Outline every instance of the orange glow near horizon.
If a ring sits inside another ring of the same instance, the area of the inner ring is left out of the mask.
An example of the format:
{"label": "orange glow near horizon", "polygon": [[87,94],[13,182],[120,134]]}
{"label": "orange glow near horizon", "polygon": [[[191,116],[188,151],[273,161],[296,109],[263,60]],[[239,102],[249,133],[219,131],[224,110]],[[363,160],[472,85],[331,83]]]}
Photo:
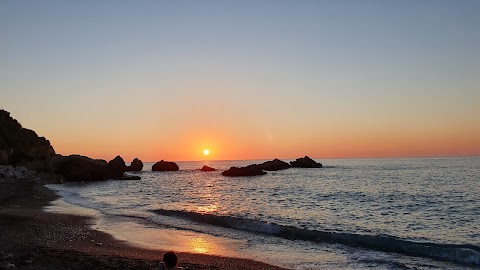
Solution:
{"label": "orange glow near horizon", "polygon": [[[179,161],[233,160],[280,159],[293,159],[307,155],[313,158],[367,158],[400,157],[455,156],[473,156],[480,155],[480,126],[475,125],[466,118],[443,118],[442,121],[429,123],[413,119],[398,121],[384,119],[380,122],[359,122],[353,119],[338,121],[327,119],[318,124],[296,121],[284,123],[244,121],[241,126],[231,125],[231,119],[219,121],[218,125],[206,127],[200,119],[186,115],[170,129],[168,125],[139,125],[126,130],[122,125],[96,126],[95,132],[79,128],[87,124],[69,126],[71,122],[61,122],[65,130],[58,128],[58,120],[52,119],[52,126],[40,123],[33,122],[26,125],[49,140],[57,153],[64,155],[78,154],[109,161],[119,154],[127,163],[137,157],[145,162],[155,162],[160,160]],[[208,156],[203,152],[209,150]]]}
{"label": "orange glow near horizon", "polygon": [[364,132],[353,135],[346,132],[341,135],[334,133],[327,133],[322,136],[303,136],[302,140],[290,136],[276,137],[272,140],[232,134],[201,135],[187,134],[183,136],[174,136],[175,140],[158,143],[151,143],[155,138],[151,138],[135,143],[127,143],[127,139],[110,140],[99,137],[90,140],[80,141],[62,141],[53,136],[51,142],[57,153],[65,155],[78,154],[100,159],[111,160],[117,155],[121,155],[126,162],[130,162],[133,158],[137,157],[146,162],[154,162],[162,159],[173,161],[208,160],[271,159],[275,158],[292,159],[307,155],[313,158],[347,158],[402,157],[449,156],[474,156],[480,154],[480,139],[473,132],[469,134],[458,132],[454,133],[438,132],[433,136],[428,133],[400,132],[395,133],[376,131],[371,134]]}

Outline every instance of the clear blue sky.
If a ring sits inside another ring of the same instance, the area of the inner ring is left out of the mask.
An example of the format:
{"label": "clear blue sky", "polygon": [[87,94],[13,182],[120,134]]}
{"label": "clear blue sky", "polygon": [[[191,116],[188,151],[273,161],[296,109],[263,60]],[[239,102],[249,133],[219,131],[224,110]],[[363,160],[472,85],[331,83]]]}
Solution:
{"label": "clear blue sky", "polygon": [[308,154],[319,157],[449,155],[480,154],[480,5],[479,1],[188,1],[0,1],[0,105],[26,126],[49,138],[57,151],[63,154],[79,153],[107,159],[121,153],[129,158],[136,155],[146,158],[197,159],[201,148],[212,148],[212,158],[247,158],[292,157]]}

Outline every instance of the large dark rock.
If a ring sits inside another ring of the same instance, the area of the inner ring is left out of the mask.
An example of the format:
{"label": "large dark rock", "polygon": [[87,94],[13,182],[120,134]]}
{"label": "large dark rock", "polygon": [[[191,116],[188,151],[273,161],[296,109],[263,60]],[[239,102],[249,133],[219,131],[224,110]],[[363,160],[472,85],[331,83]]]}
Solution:
{"label": "large dark rock", "polygon": [[55,152],[49,141],[43,137],[39,137],[34,131],[23,128],[19,122],[11,117],[9,112],[0,109],[0,164],[10,164],[16,166],[22,166],[34,171],[48,171],[48,161],[55,156]]}
{"label": "large dark rock", "polygon": [[108,163],[104,160],[97,160],[89,158],[84,156],[76,155],[64,156],[58,155],[51,159],[50,163],[50,167],[53,173],[57,173],[61,175],[65,178],[65,181],[99,181],[109,179],[111,175]]}
{"label": "large dark rock", "polygon": [[137,158],[136,158],[131,162],[130,166],[127,167],[127,171],[142,171],[143,167],[143,162]]}
{"label": "large dark rock", "polygon": [[199,170],[207,172],[210,171],[215,171],[215,169],[211,167],[205,165]]}
{"label": "large dark rock", "polygon": [[153,165],[152,167],[152,171],[177,171],[179,170],[179,166],[176,163],[162,160]]}
{"label": "large dark rock", "polygon": [[299,158],[294,161],[291,161],[290,163],[292,167],[301,168],[321,168],[323,167],[321,163],[318,163],[313,160],[307,156],[303,157],[305,158]]}
{"label": "large dark rock", "polygon": [[273,159],[275,160],[265,162],[261,164],[257,164],[254,166],[262,170],[270,171],[274,171],[287,169],[291,167],[291,165],[285,162],[278,159]]}
{"label": "large dark rock", "polygon": [[110,177],[113,178],[122,178],[127,169],[127,167],[124,161],[120,156],[116,156],[114,159],[108,162],[108,165],[110,173]]}
{"label": "large dark rock", "polygon": [[226,171],[222,172],[222,175],[234,177],[235,176],[254,176],[263,175],[267,173],[265,172],[260,169],[255,166],[257,165],[250,165],[246,167],[232,167]]}

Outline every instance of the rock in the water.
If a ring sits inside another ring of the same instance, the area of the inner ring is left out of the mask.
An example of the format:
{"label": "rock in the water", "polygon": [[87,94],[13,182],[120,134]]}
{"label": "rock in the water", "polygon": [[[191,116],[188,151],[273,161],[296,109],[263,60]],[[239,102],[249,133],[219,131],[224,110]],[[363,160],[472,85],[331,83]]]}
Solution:
{"label": "rock in the water", "polygon": [[127,169],[127,167],[124,161],[120,156],[116,156],[114,159],[108,162],[109,172],[110,170],[110,176],[113,178],[119,178],[123,177],[125,172]]}
{"label": "rock in the water", "polygon": [[318,163],[307,156],[303,157],[305,158],[299,158],[294,161],[291,161],[290,163],[292,167],[301,168],[321,168],[323,167],[321,163]]}
{"label": "rock in the water", "polygon": [[40,171],[44,171],[48,170],[48,161],[55,156],[55,152],[49,141],[43,137],[38,137],[34,131],[23,128],[19,122],[11,117],[9,112],[0,109],[0,164],[10,164],[16,166],[23,166],[31,170]]}
{"label": "rock in the water", "polygon": [[199,170],[207,172],[210,171],[215,171],[215,169],[211,167],[205,165]]}
{"label": "rock in the water", "polygon": [[176,163],[162,160],[153,165],[152,167],[152,171],[177,171],[179,170],[179,166]]}
{"label": "rock in the water", "polygon": [[255,166],[257,165],[250,165],[246,167],[232,167],[226,171],[222,172],[222,175],[227,176],[252,176],[263,175],[267,173],[265,172],[260,169]]}
{"label": "rock in the water", "polygon": [[274,171],[287,169],[291,167],[291,165],[285,162],[278,159],[273,159],[275,160],[264,162],[265,163],[254,165],[258,168],[262,170],[270,171]]}
{"label": "rock in the water", "polygon": [[132,175],[125,175],[122,177],[117,179],[120,180],[141,180],[141,177],[140,176]]}
{"label": "rock in the water", "polygon": [[136,158],[131,162],[130,166],[127,167],[127,171],[141,171],[143,168],[143,162],[137,158]]}
{"label": "rock in the water", "polygon": [[76,155],[64,156],[58,155],[51,160],[50,165],[53,172],[62,175],[65,179],[65,181],[98,181],[105,180],[110,178],[110,172],[108,164],[105,160],[95,160],[84,156]]}

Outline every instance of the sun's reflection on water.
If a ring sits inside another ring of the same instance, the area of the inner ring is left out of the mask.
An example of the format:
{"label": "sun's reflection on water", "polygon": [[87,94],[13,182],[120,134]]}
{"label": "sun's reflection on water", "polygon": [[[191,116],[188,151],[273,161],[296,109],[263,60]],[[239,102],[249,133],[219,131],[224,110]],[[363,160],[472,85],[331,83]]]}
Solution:
{"label": "sun's reflection on water", "polygon": [[198,206],[197,211],[201,213],[207,214],[217,212],[217,205],[211,204],[212,205],[202,206]]}
{"label": "sun's reflection on water", "polygon": [[198,253],[204,254],[208,253],[211,248],[211,245],[202,237],[194,237],[196,238],[192,238],[189,244],[191,247],[193,252]]}

